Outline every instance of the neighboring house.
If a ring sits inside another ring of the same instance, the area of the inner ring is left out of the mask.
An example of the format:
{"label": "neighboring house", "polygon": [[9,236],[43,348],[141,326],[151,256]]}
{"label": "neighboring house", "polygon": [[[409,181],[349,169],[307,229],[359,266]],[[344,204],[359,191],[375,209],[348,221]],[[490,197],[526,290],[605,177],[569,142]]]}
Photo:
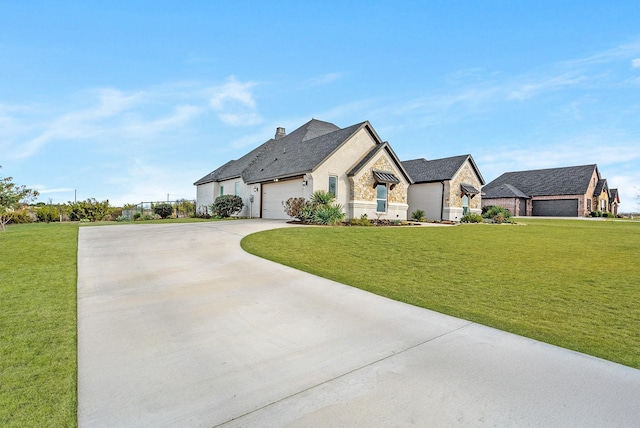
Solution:
{"label": "neighboring house", "polygon": [[617,188],[613,188],[615,189],[609,189],[609,212],[617,216],[618,214],[618,207],[620,203],[619,193]]}
{"label": "neighboring house", "polygon": [[401,162],[409,174],[414,183],[409,188],[408,196],[409,206],[409,214],[419,210],[425,211],[425,218],[432,220],[442,220],[459,221],[467,213],[481,213],[481,203],[482,197],[480,190],[485,182],[471,154],[446,158],[433,160],[418,159]]}
{"label": "neighboring house", "polygon": [[601,176],[596,164],[587,165],[505,173],[483,187],[483,193],[482,206],[497,205],[506,208],[514,215],[527,216],[553,216],[576,217],[588,216],[593,211],[608,212],[610,208],[608,184]]}
{"label": "neighboring house", "polygon": [[289,219],[284,210],[285,202],[292,197],[302,197],[310,199],[314,191],[323,190],[335,194],[336,202],[342,205],[347,219],[362,217],[407,220],[407,193],[411,180],[401,163],[387,142],[383,142],[368,121],[342,129],[333,124],[314,119],[287,135],[284,128],[278,128],[274,137],[239,159],[228,162],[194,183],[197,187],[197,209],[202,213],[219,195],[234,194],[242,198],[245,206],[239,216],[273,219]]}

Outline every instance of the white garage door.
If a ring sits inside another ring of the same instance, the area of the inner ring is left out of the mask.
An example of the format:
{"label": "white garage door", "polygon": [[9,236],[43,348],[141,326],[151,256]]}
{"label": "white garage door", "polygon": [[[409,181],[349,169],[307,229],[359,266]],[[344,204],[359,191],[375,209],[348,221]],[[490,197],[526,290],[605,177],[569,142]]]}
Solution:
{"label": "white garage door", "polygon": [[303,190],[302,179],[296,179],[292,180],[280,181],[262,185],[262,218],[269,219],[291,219],[284,211],[284,205],[287,200],[292,197],[303,197]]}

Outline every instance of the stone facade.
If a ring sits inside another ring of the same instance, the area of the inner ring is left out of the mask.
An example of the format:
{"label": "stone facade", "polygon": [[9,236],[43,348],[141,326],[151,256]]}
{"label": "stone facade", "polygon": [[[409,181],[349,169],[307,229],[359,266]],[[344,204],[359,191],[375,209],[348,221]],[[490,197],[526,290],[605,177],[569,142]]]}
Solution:
{"label": "stone facade", "polygon": [[[445,197],[445,205],[451,207],[462,207],[462,202],[463,194],[460,185],[464,183],[473,185],[476,189],[481,189],[482,184],[473,170],[469,162],[465,162],[462,167],[450,183],[449,190]],[[481,195],[479,194],[469,198],[469,208],[471,212],[481,212]]]}
{"label": "stone facade", "polygon": [[[386,157],[380,157],[375,163],[355,180],[351,187],[351,196],[352,200],[367,201],[376,202],[376,191],[374,178],[371,170],[377,170],[393,172],[396,176],[400,177],[400,175],[393,166],[390,160]],[[406,204],[407,200],[407,185],[401,180],[388,194],[388,201],[391,205],[393,203]]]}

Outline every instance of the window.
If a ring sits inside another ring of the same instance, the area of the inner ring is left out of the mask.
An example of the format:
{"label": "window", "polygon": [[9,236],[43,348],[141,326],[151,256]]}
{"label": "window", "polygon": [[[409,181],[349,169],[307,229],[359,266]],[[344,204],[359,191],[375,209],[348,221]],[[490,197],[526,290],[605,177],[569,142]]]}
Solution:
{"label": "window", "polygon": [[376,187],[377,206],[376,209],[377,212],[387,212],[387,188],[386,184],[379,183]]}
{"label": "window", "polygon": [[592,210],[592,201],[589,197],[589,199],[587,199],[587,210],[590,211]]}
{"label": "window", "polygon": [[223,196],[224,194],[224,186],[221,185],[220,188],[219,196]]}
{"label": "window", "polygon": [[337,198],[337,185],[338,177],[336,176],[329,176],[329,181],[328,192],[333,194],[333,196]]}
{"label": "window", "polygon": [[464,196],[463,194],[462,201],[463,215],[467,215],[469,212],[469,197],[465,194]]}
{"label": "window", "polygon": [[235,182],[235,194],[236,196],[240,196],[240,182]]}

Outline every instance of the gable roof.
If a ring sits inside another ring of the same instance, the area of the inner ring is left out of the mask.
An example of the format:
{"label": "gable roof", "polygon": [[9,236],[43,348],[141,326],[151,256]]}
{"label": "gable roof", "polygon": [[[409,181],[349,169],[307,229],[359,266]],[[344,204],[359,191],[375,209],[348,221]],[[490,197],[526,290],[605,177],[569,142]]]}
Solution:
{"label": "gable roof", "polygon": [[616,188],[611,188],[613,189],[609,189],[609,195],[610,193],[609,200],[610,202],[614,202],[620,203],[619,194],[618,189]]}
{"label": "gable roof", "polygon": [[342,129],[338,128],[331,132],[314,136],[308,132],[298,133],[298,130],[270,145],[257,156],[243,172],[242,177],[247,184],[304,174],[311,171],[328,157],[354,134],[368,122],[364,122]]}
{"label": "gable roof", "polygon": [[302,175],[312,171],[335,152],[340,146],[361,129],[366,128],[378,145],[382,144],[381,140],[368,121],[353,125],[342,129],[331,123],[313,119],[286,136],[276,139],[269,140],[237,160],[228,162],[200,179],[193,184],[196,185],[242,177],[243,181],[248,184]]}
{"label": "gable roof", "polygon": [[599,179],[596,186],[594,190],[594,196],[598,196],[602,194],[604,192],[606,192],[608,197],[608,189],[607,180],[605,179]]}
{"label": "gable roof", "polygon": [[483,188],[483,197],[486,198],[531,198],[514,186],[505,183],[500,185],[495,186],[488,189],[486,188],[488,185]]}
{"label": "gable roof", "polygon": [[457,156],[433,160],[429,161],[423,158],[405,161],[402,164],[415,183],[424,183],[451,180],[456,174],[468,159],[480,181],[483,185],[485,182],[476,164],[470,154]]}
{"label": "gable roof", "polygon": [[[510,197],[508,196],[493,196],[503,194],[508,190],[513,191],[514,188],[526,196],[576,195],[585,194],[587,191],[595,169],[598,179],[600,176],[595,163],[589,165],[511,172],[506,172],[482,188],[486,198],[497,197]],[[502,187],[500,187],[508,184],[512,187]]]}
{"label": "gable roof", "polygon": [[347,174],[349,176],[353,176],[357,174],[375,155],[381,151],[386,150],[389,155],[392,159],[409,184],[413,184],[413,180],[406,170],[404,166],[390,146],[388,142],[384,142],[375,146],[367,153],[363,157]]}

